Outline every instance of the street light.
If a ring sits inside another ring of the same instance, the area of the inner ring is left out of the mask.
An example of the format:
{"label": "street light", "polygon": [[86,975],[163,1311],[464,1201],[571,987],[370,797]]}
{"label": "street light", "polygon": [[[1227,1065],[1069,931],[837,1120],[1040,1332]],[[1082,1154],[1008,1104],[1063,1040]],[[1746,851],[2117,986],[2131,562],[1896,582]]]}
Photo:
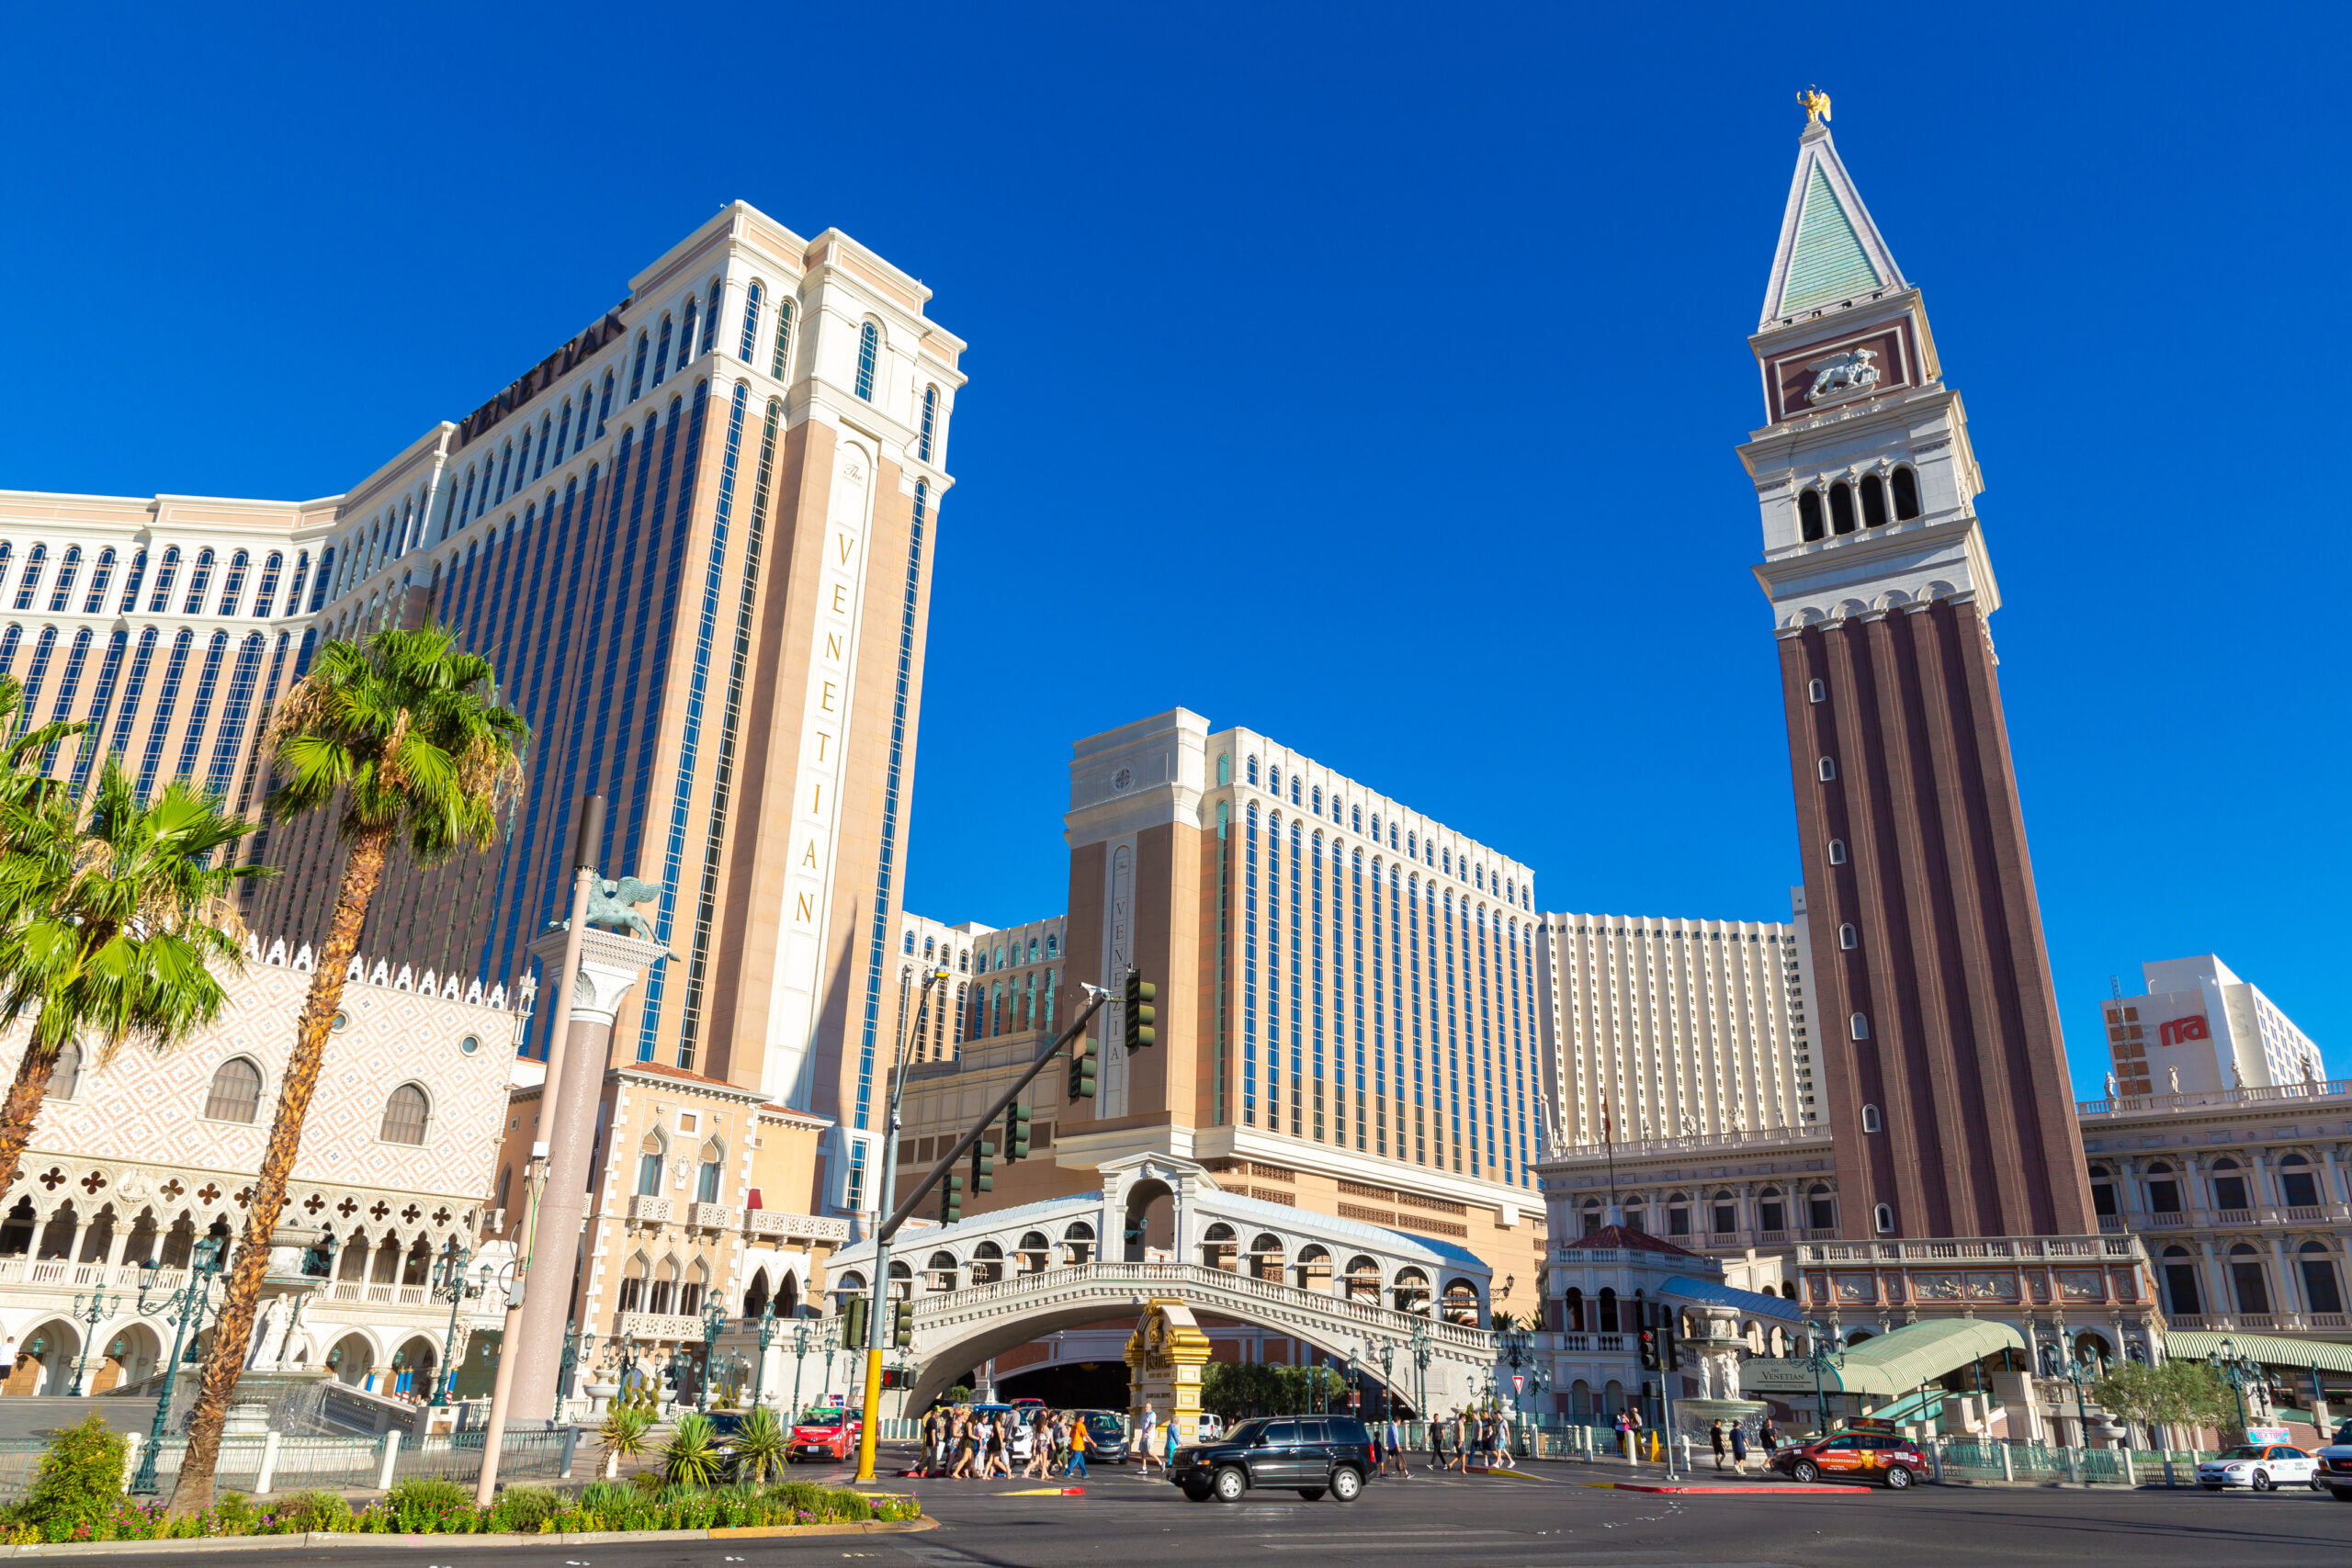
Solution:
{"label": "street light", "polygon": [[753,1375],[753,1388],[751,1407],[758,1408],[763,1397],[763,1383],[765,1361],[775,1332],[774,1301],[771,1297],[763,1303],[762,1310],[757,1319],[759,1358]]}
{"label": "street light", "polygon": [[701,1371],[700,1405],[703,1410],[708,1411],[717,1340],[727,1325],[729,1319],[723,1301],[714,1290],[707,1298],[701,1314],[704,1331],[705,1353]]}
{"label": "street light", "polygon": [[1829,1432],[1829,1416],[1823,1380],[1824,1371],[1841,1370],[1845,1357],[1833,1329],[1812,1320],[1806,1320],[1804,1325],[1809,1331],[1807,1354],[1804,1359],[1813,1371],[1815,1385],[1821,1436],[1826,1438]]}
{"label": "street light", "polygon": [[1425,1421],[1429,1418],[1426,1396],[1426,1372],[1431,1359],[1431,1349],[1427,1317],[1418,1313],[1413,1315],[1410,1335],[1410,1345],[1416,1370],[1416,1396],[1414,1407],[1416,1416]]}
{"label": "street light", "polygon": [[450,1301],[450,1315],[438,1376],[429,1402],[435,1406],[446,1404],[454,1372],[454,1341],[458,1314],[464,1300],[481,1296],[483,1289],[480,1282],[468,1282],[465,1271],[472,1255],[454,1235],[449,1238],[436,1265],[432,1294],[437,1299],[445,1296]]}
{"label": "street light", "polygon": [[1497,1332],[1498,1348],[1503,1359],[1511,1369],[1514,1385],[1513,1409],[1516,1426],[1521,1428],[1521,1436],[1523,1439],[1524,1415],[1521,1398],[1521,1369],[1533,1360],[1531,1332],[1523,1326],[1514,1325]]}
{"label": "street light", "polygon": [[1394,1340],[1384,1337],[1380,1343],[1380,1359],[1383,1370],[1384,1421],[1394,1420],[1393,1363],[1396,1348]]}
{"label": "street light", "polygon": [[160,1269],[158,1262],[152,1258],[140,1265],[144,1272],[137,1303],[139,1314],[175,1317],[175,1337],[160,1391],[148,1443],[142,1449],[139,1469],[129,1490],[136,1495],[151,1495],[160,1491],[155,1464],[166,1426],[173,1392],[189,1330],[209,1306],[209,1295],[212,1281],[221,1272],[227,1244],[226,1236],[208,1235],[195,1244],[186,1281],[179,1290],[151,1303],[151,1286]]}
{"label": "street light", "polygon": [[576,1320],[568,1320],[563,1349],[560,1361],[557,1393],[558,1411],[560,1416],[565,1401],[571,1397],[572,1378],[579,1360],[581,1341]]}
{"label": "street light", "polygon": [[119,1293],[110,1302],[100,1291],[85,1298],[79,1294],[75,1296],[71,1314],[75,1320],[87,1325],[81,1335],[82,1347],[70,1392],[78,1394],[82,1393],[91,1345],[98,1324],[119,1313],[124,1301]]}
{"label": "street light", "polygon": [[2216,1350],[2209,1353],[2208,1359],[2223,1382],[2231,1387],[2236,1402],[2239,1429],[2242,1441],[2248,1427],[2244,1391],[2246,1384],[2260,1376],[2260,1363],[2249,1358],[2239,1358],[2233,1339],[2224,1337]]}

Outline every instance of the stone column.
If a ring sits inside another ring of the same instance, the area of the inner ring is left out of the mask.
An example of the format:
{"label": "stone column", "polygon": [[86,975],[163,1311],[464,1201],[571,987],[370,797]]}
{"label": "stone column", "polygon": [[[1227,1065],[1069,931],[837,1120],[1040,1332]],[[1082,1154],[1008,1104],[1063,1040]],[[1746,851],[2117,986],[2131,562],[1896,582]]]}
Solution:
{"label": "stone column", "polygon": [[[651,964],[666,954],[659,944],[590,926],[582,935],[581,968],[573,987],[561,1083],[542,1089],[541,1113],[549,1162],[537,1220],[530,1273],[516,1344],[501,1352],[513,1358],[511,1406],[515,1422],[536,1422],[554,1416],[566,1321],[571,1314],[574,1266],[586,1217],[597,1109],[608,1061],[612,1028],[624,998]],[[532,944],[534,953],[551,942],[559,966],[564,932],[557,931]]]}
{"label": "stone column", "polygon": [[2200,1272],[2204,1277],[2207,1287],[2204,1315],[2211,1317],[2233,1313],[2235,1309],[2228,1286],[2229,1282],[2225,1268],[2215,1249],[2213,1241],[2208,1236],[2199,1236],[2197,1243],[2204,1266]]}
{"label": "stone column", "polygon": [[2328,1202],[2346,1201],[2344,1183],[2337,1163],[2335,1147],[2332,1145],[2324,1146],[2322,1150],[2325,1171],[2324,1189]]}
{"label": "stone column", "polygon": [[2278,1275],[2277,1302],[2273,1310],[2284,1314],[2300,1314],[2308,1310],[2308,1303],[2304,1301],[2298,1271],[2294,1269],[2291,1257],[2287,1251],[2285,1238],[2275,1235],[2267,1238]]}

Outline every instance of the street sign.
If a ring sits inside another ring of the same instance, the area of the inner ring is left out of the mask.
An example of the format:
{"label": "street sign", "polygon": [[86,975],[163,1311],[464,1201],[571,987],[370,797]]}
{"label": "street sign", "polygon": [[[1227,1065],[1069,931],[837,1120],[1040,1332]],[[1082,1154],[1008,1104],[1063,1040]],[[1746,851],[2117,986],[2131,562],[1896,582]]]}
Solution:
{"label": "street sign", "polygon": [[1523,1374],[1514,1374],[1513,1379],[1515,1393],[1523,1392],[1526,1380]]}

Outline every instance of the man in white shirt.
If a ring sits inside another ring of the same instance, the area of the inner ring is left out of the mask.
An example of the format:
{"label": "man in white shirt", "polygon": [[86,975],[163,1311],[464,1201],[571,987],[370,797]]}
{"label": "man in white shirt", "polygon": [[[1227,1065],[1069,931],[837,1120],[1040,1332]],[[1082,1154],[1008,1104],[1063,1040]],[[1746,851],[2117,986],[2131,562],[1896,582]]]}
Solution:
{"label": "man in white shirt", "polygon": [[1140,1474],[1148,1474],[1150,1464],[1156,1456],[1158,1418],[1154,1406],[1148,1401],[1144,1408],[1139,1424],[1139,1441]]}

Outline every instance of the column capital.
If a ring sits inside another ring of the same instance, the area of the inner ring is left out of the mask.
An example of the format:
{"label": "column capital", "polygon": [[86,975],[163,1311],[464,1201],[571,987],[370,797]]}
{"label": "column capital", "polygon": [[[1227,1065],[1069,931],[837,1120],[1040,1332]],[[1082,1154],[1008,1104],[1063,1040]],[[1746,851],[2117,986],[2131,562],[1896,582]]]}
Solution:
{"label": "column capital", "polygon": [[[613,1026],[625,994],[654,963],[673,956],[662,944],[593,926],[582,931],[580,970],[574,981],[571,997],[571,1021]],[[532,942],[527,950],[549,967],[560,964],[568,931],[557,927]]]}

